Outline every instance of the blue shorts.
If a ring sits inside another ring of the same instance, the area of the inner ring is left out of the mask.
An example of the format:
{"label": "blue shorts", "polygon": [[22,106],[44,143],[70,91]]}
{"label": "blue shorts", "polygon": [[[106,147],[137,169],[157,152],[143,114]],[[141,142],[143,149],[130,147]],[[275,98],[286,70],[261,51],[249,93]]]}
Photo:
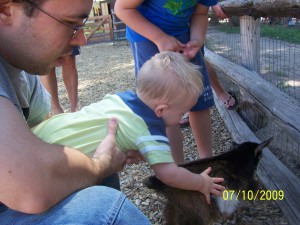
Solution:
{"label": "blue shorts", "polygon": [[203,58],[205,54],[204,48],[204,45],[202,46],[200,51],[201,51]]}
{"label": "blue shorts", "polygon": [[70,55],[75,56],[80,54],[80,46],[73,46],[72,50],[72,54]]}
{"label": "blue shorts", "polygon": [[[200,72],[201,72],[203,76],[204,90],[203,94],[200,96],[197,102],[190,111],[199,111],[203,110],[208,109],[214,105],[214,102],[212,90],[208,76],[207,70],[205,66],[204,60],[201,52],[200,52],[195,56],[196,57],[190,61],[193,62],[193,63],[200,66]],[[135,64],[135,75],[137,76],[139,70],[143,64],[153,56],[158,53],[159,53],[159,51],[157,47],[153,42],[149,41],[142,41],[140,42],[131,42],[131,47]],[[189,40],[189,34],[185,34],[180,36],[176,38],[183,43],[187,43]]]}

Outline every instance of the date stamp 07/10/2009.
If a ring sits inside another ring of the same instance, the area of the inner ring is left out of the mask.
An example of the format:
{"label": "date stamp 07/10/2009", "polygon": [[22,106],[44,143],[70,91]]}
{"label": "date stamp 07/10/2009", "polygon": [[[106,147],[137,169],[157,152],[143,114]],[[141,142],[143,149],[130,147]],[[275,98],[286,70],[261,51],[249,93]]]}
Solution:
{"label": "date stamp 07/10/2009", "polygon": [[256,191],[250,190],[237,190],[239,191],[231,190],[224,190],[223,193],[222,198],[223,196],[223,200],[241,200],[256,201],[254,200],[263,201],[274,201],[278,200],[280,201],[284,199],[284,191],[282,190],[265,190],[261,189],[259,190],[254,190]]}

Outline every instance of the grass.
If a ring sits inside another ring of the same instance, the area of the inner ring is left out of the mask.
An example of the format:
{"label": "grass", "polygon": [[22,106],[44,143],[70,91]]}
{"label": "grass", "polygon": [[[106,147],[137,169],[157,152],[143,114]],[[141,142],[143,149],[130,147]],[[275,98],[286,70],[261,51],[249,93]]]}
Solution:
{"label": "grass", "polygon": [[227,23],[223,23],[223,24],[218,25],[218,29],[223,32],[230,33],[240,33],[240,29],[239,27],[235,27]]}
{"label": "grass", "polygon": [[272,26],[268,25],[261,25],[261,36],[266,37],[270,37],[270,38],[282,40],[287,41],[293,43],[300,44],[300,29],[296,27],[291,27],[276,25]]}
{"label": "grass", "polygon": [[[268,37],[274,39],[290,42],[291,43],[300,44],[300,29],[298,24],[298,26],[290,27],[282,25],[272,25],[261,24],[260,30],[261,36],[262,37]],[[218,28],[220,31],[228,33],[237,33],[241,32],[239,27],[234,27],[228,24],[228,23],[226,24],[221,24]]]}

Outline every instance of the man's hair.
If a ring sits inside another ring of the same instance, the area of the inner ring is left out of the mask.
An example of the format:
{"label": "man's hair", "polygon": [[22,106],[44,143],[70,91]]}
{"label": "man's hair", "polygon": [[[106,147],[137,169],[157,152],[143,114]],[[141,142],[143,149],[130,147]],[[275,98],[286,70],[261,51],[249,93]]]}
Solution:
{"label": "man's hair", "polygon": [[32,17],[34,13],[37,9],[33,6],[36,5],[34,6],[39,6],[44,2],[48,0],[29,0],[29,2],[25,0],[12,0],[12,2],[19,3],[23,4],[24,10],[27,16]]}
{"label": "man's hair", "polygon": [[204,87],[203,86],[202,75],[199,70],[199,66],[195,65],[188,61],[182,54],[168,51],[164,51],[155,55],[142,66],[138,74],[137,79],[137,93],[144,96],[148,98],[158,99],[161,98],[169,100],[173,99],[175,96],[180,95],[186,94],[199,95],[203,92]]}

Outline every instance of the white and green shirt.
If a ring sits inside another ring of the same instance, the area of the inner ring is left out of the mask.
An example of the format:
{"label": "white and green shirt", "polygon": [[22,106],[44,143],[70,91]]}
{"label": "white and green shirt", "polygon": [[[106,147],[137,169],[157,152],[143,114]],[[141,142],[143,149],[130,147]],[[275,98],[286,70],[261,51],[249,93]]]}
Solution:
{"label": "white and green shirt", "polygon": [[127,91],[113,95],[106,95],[101,101],[82,108],[79,112],[59,114],[43,122],[32,129],[35,134],[46,142],[51,143],[59,144],[75,148],[92,157],[96,149],[101,142],[106,137],[107,131],[107,123],[110,118],[114,117],[118,118],[117,144],[123,151],[138,149],[147,160],[149,165],[160,163],[168,163],[173,162],[168,139],[165,132],[165,126],[163,120],[157,117],[154,111],[152,110],[139,99],[136,94],[131,91]]}

